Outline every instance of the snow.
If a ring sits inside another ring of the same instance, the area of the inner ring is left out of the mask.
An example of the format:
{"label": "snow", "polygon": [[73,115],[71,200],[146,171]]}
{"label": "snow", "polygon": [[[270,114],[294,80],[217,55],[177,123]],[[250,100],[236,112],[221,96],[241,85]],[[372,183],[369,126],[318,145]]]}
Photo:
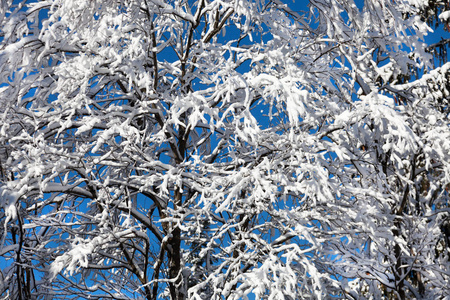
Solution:
{"label": "snow", "polygon": [[450,11],[444,11],[446,12],[442,12],[440,15],[439,13],[439,19],[440,19],[445,22],[446,21],[450,20]]}
{"label": "snow", "polygon": [[14,191],[9,187],[5,186],[0,186],[0,205],[4,210],[4,211],[6,218],[4,222],[5,226],[5,230],[6,232],[6,227],[9,221],[14,221],[17,217],[17,207],[16,209],[17,202],[19,198],[19,193],[18,193]]}
{"label": "snow", "polygon": [[[0,19],[0,135],[0,209],[4,231],[0,253],[18,267],[0,271],[2,278],[16,278],[19,267],[30,267],[46,288],[35,290],[39,299],[67,284],[67,297],[84,297],[109,291],[117,298],[178,298],[174,291],[189,299],[285,299],[327,299],[332,294],[343,298],[343,290],[357,297],[387,297],[384,286],[413,298],[420,293],[416,283],[421,280],[427,285],[426,299],[445,298],[450,272],[444,230],[448,213],[448,192],[450,180],[450,134],[447,101],[449,63],[435,68],[432,55],[426,52],[423,37],[432,31],[418,13],[429,1],[365,1],[361,10],[351,1],[309,1],[310,12],[303,15],[282,2],[240,1],[122,1],[120,7],[89,1],[50,0],[23,7],[16,15],[13,8]],[[414,273],[394,283],[414,261]],[[439,15],[441,21],[449,20],[448,11]],[[77,286],[78,279],[90,278]]]}

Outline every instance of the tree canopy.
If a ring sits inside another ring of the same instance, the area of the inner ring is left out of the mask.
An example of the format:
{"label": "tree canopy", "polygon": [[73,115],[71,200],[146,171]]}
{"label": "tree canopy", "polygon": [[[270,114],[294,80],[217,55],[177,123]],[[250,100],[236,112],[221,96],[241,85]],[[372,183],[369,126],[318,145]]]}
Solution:
{"label": "tree canopy", "polygon": [[0,8],[0,297],[18,299],[269,299],[414,299],[446,299],[450,297],[450,158],[449,87],[450,63],[445,60],[449,39],[427,45],[425,38],[435,24],[449,26],[450,9],[445,1],[395,0],[310,0],[306,11],[294,10],[292,4],[276,0],[64,0],[20,1],[4,0]]}

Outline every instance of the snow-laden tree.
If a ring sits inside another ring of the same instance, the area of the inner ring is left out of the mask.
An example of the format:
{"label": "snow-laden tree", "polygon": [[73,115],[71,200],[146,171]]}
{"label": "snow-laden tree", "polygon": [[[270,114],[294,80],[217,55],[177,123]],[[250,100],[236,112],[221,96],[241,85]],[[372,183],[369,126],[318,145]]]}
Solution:
{"label": "snow-laden tree", "polygon": [[423,38],[430,30],[427,23],[430,2],[439,7],[440,21],[450,20],[450,13],[440,1],[400,0],[364,0],[364,7],[349,0],[310,0],[309,11],[302,14],[277,0],[170,0],[73,0],[20,1],[4,0],[0,9],[0,157],[1,173],[0,294],[7,299],[63,299],[74,298],[107,299],[244,299],[252,293],[256,299],[323,299],[333,296],[351,299],[446,299],[450,297],[450,218],[449,209],[450,165],[449,90],[450,63],[436,67]]}

